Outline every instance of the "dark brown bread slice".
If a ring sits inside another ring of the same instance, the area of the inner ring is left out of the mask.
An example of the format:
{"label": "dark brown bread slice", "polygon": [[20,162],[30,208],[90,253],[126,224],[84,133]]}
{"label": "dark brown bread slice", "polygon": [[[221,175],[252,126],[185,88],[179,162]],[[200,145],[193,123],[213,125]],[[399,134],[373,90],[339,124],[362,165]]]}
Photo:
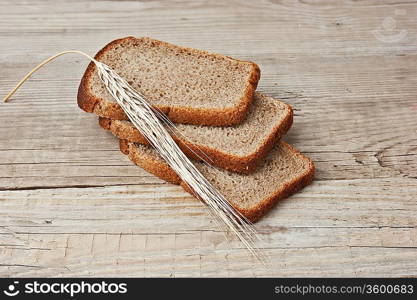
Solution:
{"label": "dark brown bread slice", "polygon": [[[278,142],[264,160],[257,170],[253,173],[249,175],[244,175],[214,168],[199,162],[195,162],[195,165],[200,171],[225,197],[234,207],[251,221],[256,221],[262,216],[279,200],[289,196],[307,185],[312,181],[315,169],[311,160],[289,145],[284,142]],[[175,184],[179,184],[187,191],[193,194],[188,187],[169,166],[154,150],[146,146],[129,142],[124,140],[120,140],[120,149],[125,154],[136,164],[162,179]]]}
{"label": "dark brown bread slice", "polygon": [[[228,170],[247,174],[253,172],[258,164],[267,154],[274,145],[276,140],[279,139],[288,131],[292,124],[293,116],[292,108],[288,105],[282,102],[259,93],[255,93],[253,104],[249,110],[247,118],[240,124],[228,127],[217,127],[196,125],[176,124],[179,134],[173,136],[176,141],[185,154],[191,158],[198,159],[197,153],[200,157],[208,157],[207,161],[214,165]],[[121,139],[125,139],[132,142],[149,145],[147,141],[131,122],[123,120],[113,120],[105,118],[99,118],[100,125],[105,129],[109,130],[116,136]]]}
{"label": "dark brown bread slice", "polygon": [[[128,37],[112,41],[96,54],[95,58],[108,65],[129,82],[133,87],[144,95],[151,104],[167,114],[171,121],[179,123],[218,126],[228,126],[242,122],[251,103],[260,75],[259,67],[253,62],[237,60],[229,57],[196,49],[181,47],[149,38],[141,38]],[[113,119],[124,120],[128,119],[121,107],[115,102],[98,77],[95,65],[90,63],[80,83],[78,94],[78,106],[87,112],[93,112],[100,116]]]}

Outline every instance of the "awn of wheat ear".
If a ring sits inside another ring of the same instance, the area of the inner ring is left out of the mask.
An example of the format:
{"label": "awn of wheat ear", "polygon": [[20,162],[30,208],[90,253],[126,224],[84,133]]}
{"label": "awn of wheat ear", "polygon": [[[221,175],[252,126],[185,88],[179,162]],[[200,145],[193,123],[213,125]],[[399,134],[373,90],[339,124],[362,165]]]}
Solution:
{"label": "awn of wheat ear", "polygon": [[229,203],[213,185],[207,180],[182,151],[164,126],[164,122],[169,122],[170,127],[174,127],[165,116],[151,106],[142,94],[135,90],[121,77],[108,66],[96,60],[83,52],[75,50],[70,50],[59,53],[45,60],[26,75],[18,84],[4,99],[5,103],[29,77],[40,68],[49,62],[62,55],[69,53],[75,53],[83,55],[94,63],[100,78],[109,92],[121,107],[134,125],[142,134],[159,154],[188,186],[198,198],[208,205],[215,217],[223,222],[231,232],[235,234],[250,252],[261,261],[265,260],[262,254],[255,246],[255,242],[259,238],[251,222],[247,219]]}

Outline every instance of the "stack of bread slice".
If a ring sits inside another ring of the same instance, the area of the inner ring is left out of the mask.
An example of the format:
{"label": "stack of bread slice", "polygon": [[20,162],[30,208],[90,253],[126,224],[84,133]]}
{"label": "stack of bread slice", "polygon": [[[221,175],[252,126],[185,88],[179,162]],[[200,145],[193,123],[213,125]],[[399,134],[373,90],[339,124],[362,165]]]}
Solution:
{"label": "stack of bread slice", "polygon": [[[201,172],[223,195],[233,206],[251,221],[256,221],[263,215],[280,199],[284,198],[306,186],[313,180],[314,166],[311,160],[280,139],[290,130],[293,120],[293,110],[288,104],[255,91],[260,77],[260,71],[257,65],[251,62],[238,60],[225,56],[195,49],[181,47],[149,38],[128,37],[113,41],[96,54],[95,58],[108,65],[129,82],[131,86],[144,95],[151,105],[165,113],[175,124],[177,130],[173,137],[185,154],[190,157]],[[78,93],[78,104],[81,109],[99,115],[99,125],[120,139],[120,150],[136,164],[151,173],[169,182],[183,186],[185,190],[191,192],[188,187],[160,156],[149,145],[147,141],[128,119],[124,112],[107,91],[95,70],[95,66],[92,62],[88,67],[81,81]],[[202,162],[201,157],[211,164]]]}

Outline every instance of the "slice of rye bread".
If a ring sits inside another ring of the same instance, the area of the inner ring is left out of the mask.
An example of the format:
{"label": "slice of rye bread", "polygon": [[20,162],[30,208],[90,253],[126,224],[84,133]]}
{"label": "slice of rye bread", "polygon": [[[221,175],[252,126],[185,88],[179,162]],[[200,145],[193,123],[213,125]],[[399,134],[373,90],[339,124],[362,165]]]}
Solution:
{"label": "slice of rye bread", "polygon": [[[288,131],[292,124],[293,118],[293,112],[291,107],[287,104],[256,92],[254,98],[253,104],[249,110],[246,120],[240,124],[228,127],[215,127],[209,126],[177,124],[176,126],[179,134],[173,136],[180,147],[187,156],[197,160],[203,157],[208,162],[214,165],[228,170],[246,174],[253,172],[259,163],[267,154],[271,150],[277,139],[280,139]],[[105,118],[99,118],[100,126],[110,131],[119,138],[142,144],[149,145],[148,141],[134,126],[130,121],[120,120],[113,120]]]}
{"label": "slice of rye bread", "polygon": [[[107,45],[95,55],[95,59],[109,65],[135,89],[144,95],[150,104],[158,108],[168,116],[171,121],[179,123],[218,126],[228,126],[242,122],[251,103],[260,75],[260,68],[253,62],[237,60],[229,57],[200,50],[182,47],[149,38],[142,38],[126,37],[112,42]],[[116,103],[99,78],[94,64],[90,63],[81,81],[78,92],[78,106],[87,112],[93,112],[100,116],[113,119],[124,120],[128,119],[121,107]]]}
{"label": "slice of rye bread", "polygon": [[[251,221],[256,221],[262,216],[279,200],[285,198],[311,183],[313,178],[315,169],[311,160],[289,145],[284,142],[278,142],[264,160],[263,162],[255,172],[249,175],[243,175],[212,167],[200,162],[194,162],[196,166],[200,171],[220,192],[229,202],[236,209]],[[147,171],[166,181],[176,184],[180,184],[186,191],[193,194],[191,190],[159,155],[152,148],[136,143],[132,143],[125,140],[120,140],[120,150],[130,158],[133,162]]]}

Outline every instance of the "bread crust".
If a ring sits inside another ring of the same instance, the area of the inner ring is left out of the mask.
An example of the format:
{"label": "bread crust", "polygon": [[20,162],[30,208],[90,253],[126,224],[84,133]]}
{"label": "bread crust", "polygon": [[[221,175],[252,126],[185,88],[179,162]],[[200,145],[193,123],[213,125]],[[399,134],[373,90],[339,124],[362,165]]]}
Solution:
{"label": "bread crust", "polygon": [[[281,141],[281,145],[290,149],[290,151],[294,153],[294,155],[301,156],[308,161],[308,169],[299,176],[277,190],[269,197],[261,200],[254,206],[250,208],[244,208],[234,205],[234,208],[252,222],[256,222],[264,215],[280,200],[288,197],[311,183],[314,177],[315,167],[312,161],[307,157],[303,155],[297,150],[288,144]],[[123,153],[128,155],[129,159],[134,163],[147,171],[164,180],[181,186],[186,191],[195,196],[195,194],[189,186],[179,178],[179,177],[163,160],[150,160],[149,158],[143,157],[135,150],[134,144],[124,140],[119,141],[120,148]]]}
{"label": "bread crust", "polygon": [[150,160],[152,159],[142,157],[136,153],[129,146],[129,142],[125,140],[119,140],[120,151],[127,156],[133,161],[134,158],[136,164],[140,166],[147,171],[153,174],[158,174],[157,177],[168,182],[178,185],[181,183],[180,177],[170,168],[168,164],[159,162],[155,160]]}
{"label": "bread crust", "polygon": [[[257,64],[249,61],[239,60],[225,56],[231,59],[251,64],[252,70],[244,94],[237,105],[222,109],[195,108],[176,106],[177,107],[161,106],[155,106],[160,110],[167,115],[170,120],[178,123],[199,125],[222,126],[226,126],[235,125],[241,123],[245,118],[250,105],[260,77],[260,70]],[[90,62],[81,80],[78,91],[77,100],[78,106],[85,111],[90,113],[94,113],[100,116],[117,120],[127,120],[128,118],[121,107],[115,102],[99,98],[90,93],[89,84],[96,67],[93,62]],[[108,44],[96,54],[94,58],[99,61],[102,56],[113,47],[118,44],[131,39],[137,42],[143,41],[150,38],[137,38],[130,36],[112,41]],[[166,47],[179,47],[168,43],[151,39],[154,43],[163,45]],[[191,48],[181,47],[185,51],[196,50]],[[210,53],[212,55],[224,57],[223,55]],[[199,51],[207,52],[202,50]]]}
{"label": "bread crust", "polygon": [[[188,141],[182,137],[173,135],[173,137],[181,149],[187,156],[196,160],[202,160],[199,158],[203,158],[208,162],[218,167],[231,171],[245,174],[249,174],[255,171],[261,160],[267,155],[274,145],[276,141],[286,134],[292,125],[293,119],[293,111],[291,106],[287,105],[288,113],[283,120],[275,125],[268,136],[266,137],[256,150],[248,155],[242,156],[234,155],[209,146],[195,143]],[[99,123],[101,127],[112,132],[116,137],[137,143],[143,144],[149,146],[148,142],[140,132],[139,130],[117,120],[112,120],[107,118],[99,117]]]}

